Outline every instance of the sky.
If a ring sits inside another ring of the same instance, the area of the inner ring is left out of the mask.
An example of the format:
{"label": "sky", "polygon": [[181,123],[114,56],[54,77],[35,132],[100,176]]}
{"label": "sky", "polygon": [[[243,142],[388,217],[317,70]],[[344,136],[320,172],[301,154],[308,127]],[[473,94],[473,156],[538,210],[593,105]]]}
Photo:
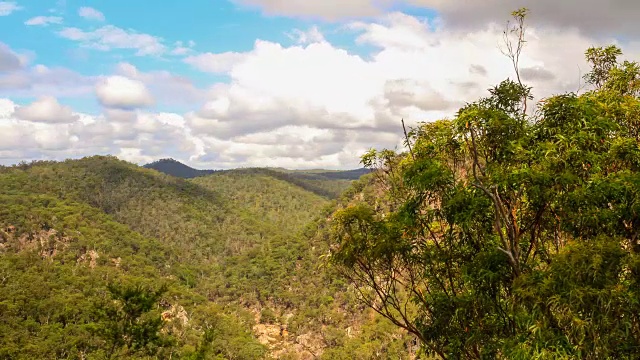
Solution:
{"label": "sky", "polygon": [[640,0],[491,0],[471,2],[463,0],[149,0],[122,1],[90,0],[0,0],[0,164],[8,165],[31,160],[59,160],[109,154],[139,164],[170,157],[198,168],[222,169],[260,166],[341,169],[359,168],[359,158],[369,148],[402,148],[402,119],[409,125],[451,117],[461,105],[487,95],[487,89],[514,74],[508,59],[502,53],[502,33],[512,11],[525,5],[530,11],[520,69],[525,82],[533,88],[536,99],[582,88],[581,77],[588,70],[583,51],[592,46],[615,44],[623,49],[625,60],[640,60],[640,29],[635,18],[640,12]]}

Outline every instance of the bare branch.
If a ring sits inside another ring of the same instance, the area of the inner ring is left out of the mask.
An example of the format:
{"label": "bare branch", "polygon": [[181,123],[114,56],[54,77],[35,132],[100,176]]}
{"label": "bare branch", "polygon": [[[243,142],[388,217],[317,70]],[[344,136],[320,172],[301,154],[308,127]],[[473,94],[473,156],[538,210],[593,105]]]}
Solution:
{"label": "bare branch", "polygon": [[415,162],[415,157],[413,152],[410,140],[407,133],[403,117],[401,120],[401,121],[404,134],[406,143],[409,149],[412,158]]}

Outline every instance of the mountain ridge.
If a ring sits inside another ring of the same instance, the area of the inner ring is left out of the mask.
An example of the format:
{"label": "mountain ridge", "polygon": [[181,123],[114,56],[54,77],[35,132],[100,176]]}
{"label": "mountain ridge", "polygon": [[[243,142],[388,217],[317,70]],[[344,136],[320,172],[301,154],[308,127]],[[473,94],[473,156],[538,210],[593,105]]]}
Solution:
{"label": "mountain ridge", "polygon": [[159,160],[142,166],[143,168],[152,169],[165,174],[181,178],[191,179],[222,174],[242,173],[249,174],[264,174],[290,183],[328,199],[335,199],[352,184],[350,183],[371,171],[365,168],[346,170],[326,170],[322,169],[304,170],[291,170],[282,168],[256,167],[240,168],[224,170],[199,170],[191,167],[174,159],[169,158]]}
{"label": "mountain ridge", "polygon": [[186,164],[178,160],[171,158],[164,158],[142,165],[142,167],[159,171],[173,176],[185,178],[190,178],[209,175],[217,172],[243,170],[256,169],[264,169],[286,173],[295,174],[304,174],[310,176],[318,176],[335,179],[356,180],[361,176],[371,171],[369,169],[363,168],[344,170],[323,169],[319,168],[313,169],[290,169],[279,167],[246,167],[230,169],[197,169]]}

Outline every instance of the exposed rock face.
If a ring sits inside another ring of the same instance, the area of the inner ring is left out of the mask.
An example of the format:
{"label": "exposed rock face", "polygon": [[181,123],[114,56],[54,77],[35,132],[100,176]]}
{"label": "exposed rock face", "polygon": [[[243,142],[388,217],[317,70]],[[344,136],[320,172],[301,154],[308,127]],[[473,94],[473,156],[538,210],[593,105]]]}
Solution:
{"label": "exposed rock face", "polygon": [[88,250],[90,251],[85,251],[77,258],[76,262],[77,264],[88,263],[90,268],[94,269],[97,265],[97,260],[99,256],[98,252],[94,250]]}
{"label": "exposed rock face", "polygon": [[280,358],[284,357],[302,360],[308,360],[315,359],[322,354],[324,346],[320,336],[309,333],[303,334],[293,338],[289,333],[286,325],[276,324],[258,324],[253,327],[253,331],[260,343],[268,347],[273,358]]}
{"label": "exposed rock face", "polygon": [[188,315],[186,311],[183,306],[179,305],[172,305],[170,308],[162,313],[161,316],[164,321],[168,322],[176,320],[183,326],[187,325],[189,321]]}
{"label": "exposed rock face", "polygon": [[[63,234],[52,228],[46,228],[39,230],[19,234],[15,226],[10,225],[0,229],[0,252],[9,251],[17,252],[30,251],[36,251],[43,259],[52,260],[63,251],[68,248],[73,240],[72,238]],[[84,246],[76,256],[76,264],[80,265],[86,264],[93,269],[98,265],[99,253],[95,250],[87,250]],[[118,267],[120,258],[113,262]]]}
{"label": "exposed rock face", "polygon": [[282,328],[280,325],[268,324],[258,324],[253,327],[254,334],[255,333],[259,340],[263,345],[267,345],[272,350],[282,339]]}
{"label": "exposed rock face", "polygon": [[121,257],[117,257],[119,258],[111,258],[110,260],[114,265],[117,268],[119,268],[121,263]]}
{"label": "exposed rock face", "polygon": [[37,251],[42,258],[51,260],[62,250],[67,247],[71,241],[71,238],[58,233],[55,229],[44,229],[18,235],[17,230],[14,226],[10,225],[0,231],[0,251]]}

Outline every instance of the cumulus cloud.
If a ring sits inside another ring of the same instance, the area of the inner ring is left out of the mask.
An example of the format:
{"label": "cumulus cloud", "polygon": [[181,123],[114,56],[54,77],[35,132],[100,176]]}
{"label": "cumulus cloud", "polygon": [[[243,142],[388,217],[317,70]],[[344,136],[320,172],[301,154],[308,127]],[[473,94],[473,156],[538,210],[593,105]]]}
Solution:
{"label": "cumulus cloud", "polygon": [[138,33],[132,30],[127,30],[111,25],[107,25],[92,31],[85,31],[81,29],[73,27],[66,27],[57,33],[62,37],[71,40],[80,42],[83,46],[103,51],[108,51],[114,49],[129,49],[136,50],[136,55],[142,56],[147,55],[159,55],[165,52],[166,48],[161,38],[151,35],[142,33]]}
{"label": "cumulus cloud", "polygon": [[15,109],[17,106],[14,102],[9,99],[6,99],[0,98],[0,119],[8,119],[14,113]]}
{"label": "cumulus cloud", "polygon": [[396,80],[390,80],[385,83],[384,88],[384,97],[387,101],[387,105],[393,108],[415,107],[424,111],[430,111],[451,110],[460,105],[460,103],[449,100],[439,93],[430,87],[428,82],[420,82],[409,79],[400,79]]}
{"label": "cumulus cloud", "polygon": [[19,119],[33,122],[52,123],[70,123],[78,120],[78,116],[74,114],[70,107],[59,104],[56,98],[47,96],[48,97],[42,97],[26,106],[18,107],[15,111],[14,115]]}
{"label": "cumulus cloud", "polygon": [[26,22],[25,20],[25,25],[32,26],[46,26],[52,24],[61,24],[63,21],[62,17],[52,16],[39,16],[28,19]]}
{"label": "cumulus cloud", "polygon": [[13,13],[14,12],[22,9],[22,7],[18,6],[16,2],[10,1],[0,1],[0,16],[7,16]]}
{"label": "cumulus cloud", "polygon": [[[352,167],[358,165],[358,155],[370,147],[400,147],[402,117],[409,124],[452,116],[460,105],[487,95],[488,88],[515,74],[509,61],[499,49],[503,26],[492,23],[479,30],[463,31],[400,13],[392,13],[373,22],[361,21],[352,22],[346,27],[357,35],[357,44],[377,49],[366,58],[343,50],[318,36],[316,42],[302,39],[291,46],[258,39],[251,51],[233,54],[210,54],[204,64],[221,63],[220,59],[231,59],[213,69],[230,77],[230,83],[214,87],[210,94],[211,99],[199,110],[185,114],[186,126],[203,141],[203,154],[196,158],[196,163],[229,166],[240,164],[269,164],[300,167],[324,166],[332,162],[335,166]],[[521,75],[533,89],[537,99],[562,91],[577,90],[580,76],[588,68],[583,58],[585,48],[608,42],[590,37],[576,29],[532,27],[528,32],[528,41],[521,59]],[[628,44],[622,44],[631,57],[639,51]],[[314,138],[308,138],[309,134],[319,134]],[[203,71],[213,70],[202,66]]]}
{"label": "cumulus cloud", "polygon": [[186,160],[196,152],[196,141],[185,127],[181,115],[170,113],[155,113],[138,111],[109,110],[100,116],[91,118],[73,128],[71,132],[80,139],[92,139],[85,142],[84,146],[96,147],[100,149],[110,149],[111,153],[132,161],[141,163],[148,162],[161,157],[172,157]]}
{"label": "cumulus cloud", "polygon": [[322,34],[317,26],[312,26],[309,30],[305,31],[299,29],[295,29],[290,33],[286,34],[289,38],[295,41],[299,44],[305,44],[317,42],[322,42],[326,41],[323,34]]}
{"label": "cumulus cloud", "polygon": [[105,21],[105,17],[103,13],[91,7],[82,7],[78,9],[78,15],[83,18],[90,20],[101,21]]}
{"label": "cumulus cloud", "polygon": [[189,123],[200,132],[215,134],[221,138],[234,136],[240,133],[267,131],[294,124],[336,129],[376,128],[386,130],[398,127],[400,118],[406,117],[413,122],[441,116],[460,102],[460,90],[450,82],[469,80],[468,70],[471,65],[468,55],[491,66],[492,76],[478,76],[479,86],[507,76],[508,62],[496,49],[495,54],[486,51],[487,44],[495,45],[495,32],[485,32],[470,36],[432,30],[429,25],[407,15],[394,14],[382,23],[354,23],[351,27],[360,32],[359,42],[382,49],[367,60],[338,48],[325,41],[287,47],[269,41],[257,41],[253,50],[239,55],[242,61],[230,62],[227,71],[232,80],[230,85],[217,87],[212,93],[213,100],[196,114],[188,116]]}
{"label": "cumulus cloud", "polygon": [[123,62],[118,64],[116,68],[116,74],[144,83],[155,100],[166,105],[179,105],[192,108],[194,104],[198,104],[206,100],[207,89],[197,88],[192,80],[186,77],[177,75],[165,70],[145,72],[140,71],[132,64]]}
{"label": "cumulus cloud", "polygon": [[3,140],[0,144],[0,159],[2,158],[1,154],[6,151],[6,152],[14,150],[16,155],[18,154],[22,155],[24,151],[28,149],[27,147],[35,146],[35,142],[32,137],[32,133],[28,127],[15,122],[0,122],[0,131],[3,135]]}
{"label": "cumulus cloud", "polygon": [[35,128],[32,135],[37,147],[43,151],[52,151],[55,153],[61,151],[67,151],[74,146],[72,144],[78,140],[69,135],[68,126],[59,126],[54,128],[50,126],[46,128]]}
{"label": "cumulus cloud", "polygon": [[140,81],[131,79],[123,76],[110,76],[98,82],[95,89],[96,95],[100,103],[106,107],[130,109],[144,107],[152,105],[154,101],[150,93],[144,83]]}
{"label": "cumulus cloud", "polygon": [[[90,76],[84,76],[78,73],[68,69],[60,67],[55,67],[51,68],[40,64],[30,67],[25,67],[21,65],[17,70],[14,65],[14,71],[9,71],[3,74],[0,70],[0,96],[7,96],[34,97],[45,96],[68,97],[83,97],[92,94],[94,89],[95,78]],[[0,59],[2,59],[1,50],[0,51]]]}
{"label": "cumulus cloud", "polygon": [[190,56],[184,59],[184,62],[192,66],[201,71],[213,73],[225,73],[227,72],[244,59],[245,55],[237,52],[226,52],[218,54],[210,53],[206,53]]}
{"label": "cumulus cloud", "polygon": [[[129,161],[144,163],[163,157],[173,157],[185,161],[200,154],[199,141],[193,137],[184,125],[183,117],[179,114],[150,112],[134,110],[107,109],[104,113],[97,115],[78,113],[72,113],[73,122],[59,122],[61,117],[69,116],[68,108],[60,105],[53,99],[40,99],[29,105],[21,107],[8,99],[0,99],[0,132],[5,137],[0,144],[0,164],[13,164],[23,160],[42,160],[73,158],[98,154],[112,154]],[[58,115],[53,123],[55,112]]]}
{"label": "cumulus cloud", "polygon": [[[8,99],[0,99],[0,131],[3,135],[3,140],[0,144],[0,163],[10,164],[25,160],[41,159],[51,152],[51,158],[58,158],[59,151],[68,151],[72,147],[73,139],[69,137],[67,132],[69,124],[59,121],[63,118],[69,117],[68,108],[61,107],[54,99],[40,99],[25,107],[20,107]],[[20,117],[29,118],[25,120]],[[73,114],[71,117],[76,118]],[[69,118],[65,120],[73,120]]]}

